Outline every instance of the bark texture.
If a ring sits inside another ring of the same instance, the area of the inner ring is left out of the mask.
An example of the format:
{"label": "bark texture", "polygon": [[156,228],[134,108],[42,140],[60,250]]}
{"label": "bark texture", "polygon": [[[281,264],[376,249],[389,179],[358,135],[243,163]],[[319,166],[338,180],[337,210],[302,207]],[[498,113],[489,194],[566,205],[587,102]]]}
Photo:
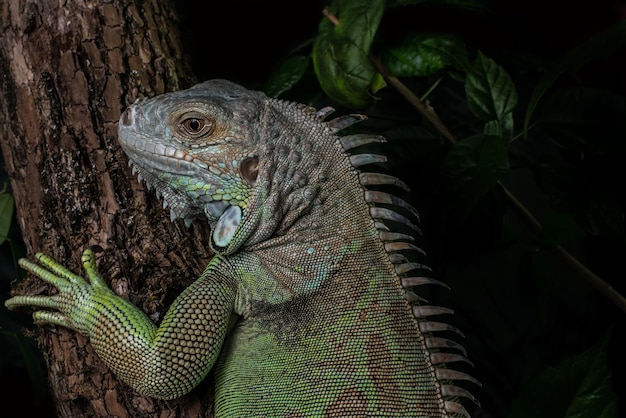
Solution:
{"label": "bark texture", "polygon": [[[130,300],[158,321],[176,295],[201,273],[209,258],[206,242],[207,226],[196,222],[189,231],[180,221],[171,223],[154,195],[133,177],[117,141],[117,122],[122,110],[137,98],[188,87],[195,81],[182,53],[175,14],[169,2],[157,0],[121,0],[117,1],[69,0],[62,2],[10,0],[0,2],[0,141],[16,204],[16,212],[29,255],[42,250],[81,274],[80,253],[88,246],[102,247],[97,260],[100,270],[115,292]],[[168,403],[143,397],[116,379],[95,354],[87,339],[68,329],[42,329],[38,338],[48,367],[49,382],[59,417],[115,416],[120,417],[211,417],[212,400],[210,379],[188,396]],[[29,279],[19,285],[19,293],[52,293],[55,289],[37,280]]]}

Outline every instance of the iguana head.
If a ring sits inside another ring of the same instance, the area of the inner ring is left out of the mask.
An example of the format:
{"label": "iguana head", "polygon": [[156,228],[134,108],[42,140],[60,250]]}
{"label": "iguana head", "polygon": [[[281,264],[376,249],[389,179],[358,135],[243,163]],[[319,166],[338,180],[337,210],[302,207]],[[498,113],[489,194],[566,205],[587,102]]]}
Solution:
{"label": "iguana head", "polygon": [[179,91],[136,102],[121,115],[119,126],[119,138],[133,168],[164,200],[164,207],[170,207],[172,219],[183,218],[188,225],[193,218],[206,215],[214,230],[213,236],[215,246],[227,246],[242,217],[242,211],[247,207],[258,172],[258,159],[257,142],[260,111],[267,97],[261,93],[245,89],[233,83],[222,80],[213,80],[195,86],[187,90]]}
{"label": "iguana head", "polygon": [[[325,122],[332,109],[326,108],[319,111],[307,105],[275,99],[224,80],[211,80],[185,90],[164,94],[134,103],[122,114],[119,125],[119,138],[133,168],[164,200],[164,205],[170,208],[172,218],[183,218],[188,222],[205,214],[213,230],[211,245],[215,251],[228,255],[244,245],[252,246],[280,236],[283,246],[288,239],[308,250],[311,243],[337,235],[337,224],[358,205],[363,203],[363,195],[354,165],[363,164],[362,157],[347,158],[343,149],[360,145],[364,138],[358,136],[344,144],[334,133],[364,118],[360,116],[349,115]],[[378,139],[367,136],[367,142]]]}

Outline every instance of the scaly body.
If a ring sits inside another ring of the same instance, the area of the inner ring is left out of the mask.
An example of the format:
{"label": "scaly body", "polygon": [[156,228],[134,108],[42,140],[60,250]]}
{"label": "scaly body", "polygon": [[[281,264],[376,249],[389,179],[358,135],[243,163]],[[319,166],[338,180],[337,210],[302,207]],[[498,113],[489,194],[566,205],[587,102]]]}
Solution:
{"label": "scaly body", "polygon": [[408,259],[403,253],[417,250],[408,235],[391,231],[382,222],[390,220],[405,227],[416,228],[401,212],[414,212],[405,202],[384,192],[367,190],[367,185],[403,184],[392,176],[360,173],[355,167],[385,159],[377,155],[349,153],[364,144],[383,141],[380,137],[363,135],[339,137],[334,133],[360,119],[350,116],[324,122],[330,111],[272,99],[229,82],[216,79],[187,90],[159,96],[133,105],[120,118],[120,142],[142,179],[158,191],[175,216],[188,220],[205,215],[212,227],[211,246],[217,255],[202,275],[177,298],[158,327],[146,315],[108,289],[96,271],[89,250],[83,256],[89,283],[44,256],[37,256],[47,271],[26,260],[21,265],[59,288],[56,296],[15,296],[6,306],[32,305],[56,310],[34,312],[36,322],[67,326],[86,335],[107,365],[124,381],[143,394],[164,399],[181,397],[195,387],[214,366],[216,370],[216,416],[335,417],[361,416],[440,417],[467,415],[457,397],[473,397],[454,383],[458,380],[475,381],[465,374],[446,368],[446,364],[464,360],[462,348],[437,334],[455,329],[433,318],[449,310],[425,305],[409,288],[415,285],[438,283],[424,276],[428,269]]}

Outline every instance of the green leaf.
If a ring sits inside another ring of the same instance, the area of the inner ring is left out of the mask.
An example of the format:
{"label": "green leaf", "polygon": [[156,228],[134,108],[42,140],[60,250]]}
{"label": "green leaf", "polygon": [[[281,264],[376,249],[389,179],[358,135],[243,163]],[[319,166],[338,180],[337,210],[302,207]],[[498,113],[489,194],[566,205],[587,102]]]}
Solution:
{"label": "green leaf", "polygon": [[507,418],[525,418],[530,416],[538,418],[612,418],[617,416],[616,405],[616,397],[611,384],[611,376],[607,355],[608,337],[601,342],[582,354],[564,361],[554,368],[550,367],[540,374],[523,389],[519,397],[514,402]]}
{"label": "green leaf", "polygon": [[419,77],[432,75],[449,65],[452,65],[459,69],[466,70],[468,66],[467,56],[464,43],[454,36],[442,34],[422,34],[413,34],[400,43],[384,51],[381,55],[381,62],[397,77]]}
{"label": "green leaf", "polygon": [[493,120],[486,122],[484,128],[483,133],[485,134],[499,136],[508,139],[512,138],[513,131],[514,121],[512,113],[507,113],[499,120]]}
{"label": "green leaf", "polygon": [[442,164],[442,178],[447,187],[449,194],[462,202],[464,209],[468,210],[474,207],[482,196],[486,194],[497,182],[509,173],[509,165],[505,141],[501,137],[480,134],[462,140],[455,144],[446,156]]}
{"label": "green leaf", "polygon": [[542,220],[542,232],[539,240],[545,245],[550,246],[562,245],[584,236],[584,232],[578,225],[572,215],[566,213],[562,213],[554,211],[551,211],[546,214]]}
{"label": "green leaf", "polygon": [[626,154],[626,146],[626,99],[622,96],[609,91],[587,88],[572,88],[559,90],[546,97],[540,114],[541,126],[557,143],[563,147],[578,152],[616,153]]}
{"label": "green leaf", "polygon": [[490,59],[486,57],[479,51],[467,74],[465,88],[469,107],[473,114],[484,121],[497,120],[501,120],[506,114],[511,112],[517,104],[517,95],[514,84],[509,76],[503,68]]}
{"label": "green leaf", "polygon": [[0,246],[6,240],[8,235],[12,220],[14,205],[14,201],[12,195],[8,193],[4,192],[0,194]]}
{"label": "green leaf", "polygon": [[335,26],[328,18],[324,18],[319,26],[318,33],[313,46],[313,62],[316,75],[324,92],[332,99],[345,106],[352,108],[363,108],[370,104],[373,99],[370,90],[373,84],[380,87],[380,79],[376,78],[377,72],[369,59],[369,50],[382,17],[384,9],[385,0],[336,0],[330,9],[340,22]]}
{"label": "green leaf", "polygon": [[546,92],[563,73],[567,71],[575,71],[591,60],[601,57],[607,57],[626,47],[626,20],[623,20],[606,30],[593,37],[567,54],[548,70],[544,74],[537,84],[531,95],[526,111],[524,123],[524,132],[527,133],[532,115],[542,97]]}
{"label": "green leaf", "polygon": [[291,89],[295,84],[299,82],[305,73],[309,65],[310,57],[299,55],[294,55],[289,57],[279,65],[279,67],[271,74],[269,79],[263,85],[262,89],[269,97],[278,97],[283,93]]}

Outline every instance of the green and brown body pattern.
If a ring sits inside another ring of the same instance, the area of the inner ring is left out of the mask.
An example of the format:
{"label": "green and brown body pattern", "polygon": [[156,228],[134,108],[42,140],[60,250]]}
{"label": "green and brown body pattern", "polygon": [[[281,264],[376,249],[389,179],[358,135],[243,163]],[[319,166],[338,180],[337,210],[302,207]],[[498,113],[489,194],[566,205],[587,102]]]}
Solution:
{"label": "green and brown body pattern", "polygon": [[143,394],[166,400],[184,396],[215,367],[216,413],[218,417],[420,417],[469,416],[459,399],[473,398],[460,382],[477,383],[473,378],[450,367],[466,360],[463,348],[446,337],[457,330],[439,319],[451,310],[429,305],[413,292],[414,286],[442,284],[428,276],[429,268],[411,259],[410,253],[422,251],[412,243],[412,236],[389,225],[418,230],[411,219],[416,211],[398,197],[381,190],[381,186],[404,187],[403,183],[392,176],[360,170],[367,165],[384,161],[384,156],[356,152],[364,145],[385,141],[380,136],[360,134],[340,137],[335,133],[363,118],[349,115],[326,121],[333,109],[317,110],[305,105],[277,100],[223,80],[212,80],[185,90],[138,102],[124,111],[119,124],[119,139],[138,175],[163,198],[173,218],[207,218],[212,228],[211,245],[216,255],[203,274],[175,300],[158,327],[136,307],[114,294],[97,274],[90,251],[82,256],[89,280],[84,280],[43,255],[37,256],[43,268],[24,260],[22,266],[60,289],[55,296],[15,296],[6,306],[31,305],[52,310],[35,312],[35,321],[66,326],[89,336],[96,351],[119,378]]}

